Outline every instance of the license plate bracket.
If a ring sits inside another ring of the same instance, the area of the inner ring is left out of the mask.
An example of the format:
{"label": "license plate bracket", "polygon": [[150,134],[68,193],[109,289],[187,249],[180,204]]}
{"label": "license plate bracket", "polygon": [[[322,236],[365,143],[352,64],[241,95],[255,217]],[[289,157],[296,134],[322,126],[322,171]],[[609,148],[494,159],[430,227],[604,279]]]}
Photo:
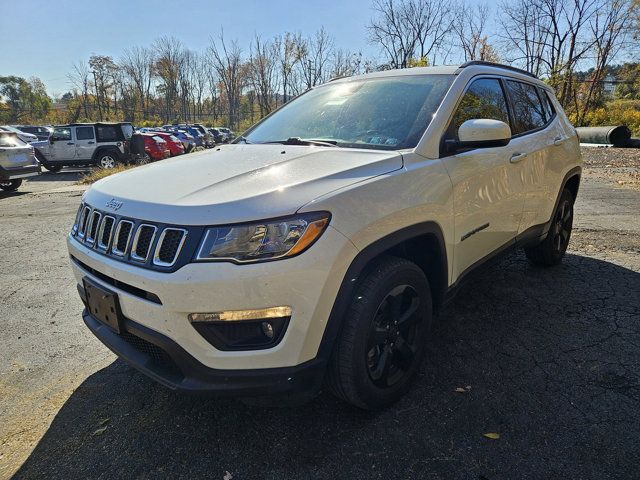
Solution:
{"label": "license plate bracket", "polygon": [[116,332],[120,334],[122,321],[122,315],[117,294],[100,286],[88,279],[84,277],[83,282],[86,298],[86,306],[90,314],[95,318]]}

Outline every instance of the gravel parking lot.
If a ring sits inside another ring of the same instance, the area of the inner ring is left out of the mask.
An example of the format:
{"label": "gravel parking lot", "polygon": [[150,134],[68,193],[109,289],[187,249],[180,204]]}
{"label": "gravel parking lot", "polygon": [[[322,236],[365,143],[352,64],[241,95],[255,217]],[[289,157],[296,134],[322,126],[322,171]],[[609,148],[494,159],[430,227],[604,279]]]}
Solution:
{"label": "gravel parking lot", "polygon": [[[200,477],[225,479],[260,478],[445,478],[449,479],[636,478],[640,444],[640,193],[637,187],[640,151],[601,149],[586,151],[587,166],[577,204],[573,237],[564,264],[551,269],[534,268],[517,252],[470,281],[437,320],[428,356],[415,388],[396,406],[375,415],[346,406],[325,393],[307,405],[291,408],[247,406],[235,400],[182,395],[164,389],[119,361],[85,328],[80,316],[81,307],[66,255],[65,240],[83,190],[75,185],[79,170],[44,175],[26,183],[16,195],[0,194],[0,478],[105,478]],[[620,165],[613,164],[625,155],[632,159]]]}

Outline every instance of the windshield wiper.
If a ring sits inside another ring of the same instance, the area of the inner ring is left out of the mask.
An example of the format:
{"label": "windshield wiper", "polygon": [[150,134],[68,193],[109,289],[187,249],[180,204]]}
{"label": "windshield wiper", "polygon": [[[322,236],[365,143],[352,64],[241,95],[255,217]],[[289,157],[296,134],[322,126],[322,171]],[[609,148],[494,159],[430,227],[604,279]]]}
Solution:
{"label": "windshield wiper", "polygon": [[267,144],[272,144],[295,145],[311,145],[333,147],[337,146],[337,141],[327,140],[303,139],[299,137],[291,137],[285,140],[270,141],[260,143]]}

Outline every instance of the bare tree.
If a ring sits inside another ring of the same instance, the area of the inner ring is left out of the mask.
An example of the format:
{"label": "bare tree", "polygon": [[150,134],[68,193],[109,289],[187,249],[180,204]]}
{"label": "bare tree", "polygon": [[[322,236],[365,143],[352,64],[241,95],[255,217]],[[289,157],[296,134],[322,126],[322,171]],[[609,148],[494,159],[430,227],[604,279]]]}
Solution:
{"label": "bare tree", "polygon": [[447,38],[451,34],[453,25],[453,11],[450,4],[439,0],[373,0],[374,17],[368,25],[370,43],[377,44],[381,49],[387,60],[388,64],[391,68],[405,68],[414,63],[428,63],[435,64],[439,53],[446,43]]}
{"label": "bare tree", "polygon": [[275,48],[278,53],[279,76],[282,87],[282,93],[283,103],[286,103],[290,98],[295,82],[295,68],[299,58],[297,54],[298,46],[302,41],[301,36],[287,32],[283,35],[276,36],[274,43]]}
{"label": "bare tree", "polygon": [[139,102],[141,115],[143,118],[149,116],[151,86],[152,82],[154,58],[152,49],[144,47],[135,46],[124,50],[123,54],[120,60],[119,64],[126,78],[125,81],[131,83],[137,95],[136,104]]}
{"label": "bare tree", "polygon": [[279,85],[278,78],[278,64],[277,66],[278,53],[276,45],[269,41],[264,41],[257,34],[250,46],[249,73],[249,81],[255,93],[261,116],[264,116],[272,111],[275,101],[276,92]]}
{"label": "bare tree", "polygon": [[89,67],[85,61],[80,61],[73,64],[72,71],[68,76],[70,82],[80,93],[82,97],[82,105],[85,119],[89,119],[89,99],[90,77],[90,72]]}
{"label": "bare tree", "polygon": [[594,56],[594,68],[587,81],[587,89],[581,102],[575,101],[576,115],[577,124],[583,124],[586,113],[599,101],[602,94],[602,83],[607,72],[607,68],[620,51],[626,47],[633,30],[633,20],[634,4],[632,0],[607,0],[600,7],[592,18],[590,24],[590,28],[593,40]]}
{"label": "bare tree", "polygon": [[228,45],[224,38],[224,32],[222,32],[216,41],[216,39],[211,38],[208,50],[210,63],[217,73],[226,95],[228,124],[236,129],[239,124],[239,116],[240,100],[244,83],[244,66],[242,60],[242,51],[237,41],[233,40]]}
{"label": "bare tree", "polygon": [[155,61],[153,65],[153,74],[161,81],[157,87],[158,92],[163,96],[164,109],[163,116],[166,121],[172,120],[176,114],[176,106],[179,94],[178,90],[180,71],[183,67],[184,49],[181,42],[177,39],[173,37],[161,37],[154,41],[152,48],[155,54]]}
{"label": "bare tree", "polygon": [[483,60],[484,61],[493,61],[497,60],[496,55],[488,40],[488,36],[486,33],[486,23],[489,18],[489,7],[485,4],[478,4],[472,7],[464,1],[456,6],[457,13],[453,21],[452,27],[463,53],[465,61]]}
{"label": "bare tree", "polygon": [[297,43],[297,54],[298,60],[297,64],[303,84],[303,88],[307,90],[315,86],[328,80],[329,68],[328,69],[329,62],[333,49],[333,41],[329,36],[323,27],[314,34],[315,35]]}

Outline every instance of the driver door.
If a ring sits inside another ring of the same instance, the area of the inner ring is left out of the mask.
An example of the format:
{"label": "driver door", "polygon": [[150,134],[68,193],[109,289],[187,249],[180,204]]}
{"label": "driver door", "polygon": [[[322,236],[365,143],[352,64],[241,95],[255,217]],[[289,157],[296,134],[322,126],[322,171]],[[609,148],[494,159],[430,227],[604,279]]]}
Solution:
{"label": "driver door", "polygon": [[76,147],[72,135],[72,127],[55,127],[50,139],[50,160],[61,161],[75,160],[76,156]]}
{"label": "driver door", "polygon": [[[517,164],[520,154],[511,143],[505,146],[459,150],[444,154],[443,162],[453,183],[454,225],[454,256],[452,278],[454,282],[469,268],[495,251],[515,241],[524,207],[523,184]],[[471,81],[464,94],[445,133],[445,139],[458,140],[457,131],[461,124],[470,119],[494,119],[510,124],[507,100],[501,80],[497,78],[480,78]]]}

